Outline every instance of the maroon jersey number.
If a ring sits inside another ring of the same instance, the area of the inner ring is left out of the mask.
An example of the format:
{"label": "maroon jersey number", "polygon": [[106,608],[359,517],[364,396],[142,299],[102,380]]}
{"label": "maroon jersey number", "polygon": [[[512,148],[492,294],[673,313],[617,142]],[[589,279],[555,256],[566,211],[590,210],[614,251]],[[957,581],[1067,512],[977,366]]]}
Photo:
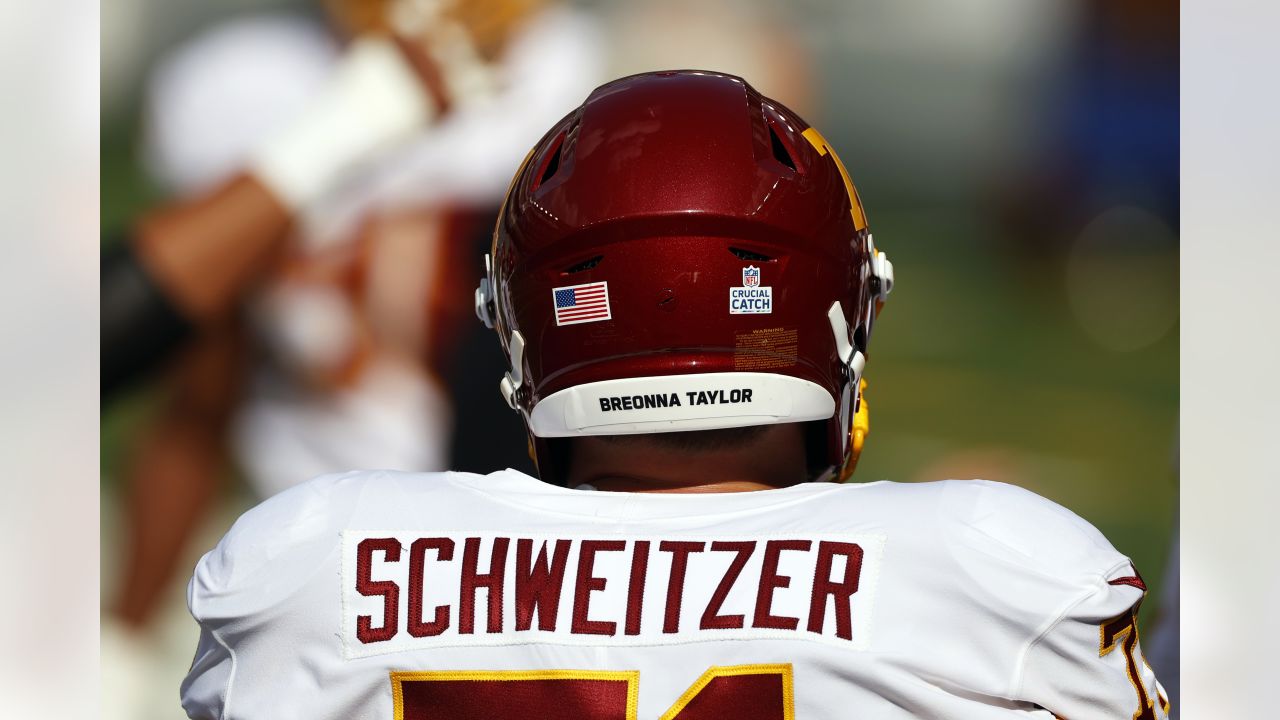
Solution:
{"label": "maroon jersey number", "polygon": [[[638,720],[639,672],[633,671],[541,670],[537,671],[411,671],[391,673],[395,720],[464,720],[499,717],[570,717],[576,720]],[[688,688],[659,720],[710,720],[729,717],[745,720],[794,720],[794,699],[791,664],[713,666]]]}
{"label": "maroon jersey number", "polygon": [[[1099,657],[1108,656],[1118,645],[1123,648],[1126,661],[1127,674],[1137,696],[1138,707],[1132,716],[1133,720],[1156,720],[1157,716],[1154,707],[1154,702],[1150,698],[1144,685],[1140,666],[1144,666],[1146,662],[1139,648],[1139,640],[1137,622],[1137,604],[1128,611],[1100,625],[1100,636]],[[1166,714],[1169,709],[1169,701],[1161,694],[1157,693],[1157,699]]]}

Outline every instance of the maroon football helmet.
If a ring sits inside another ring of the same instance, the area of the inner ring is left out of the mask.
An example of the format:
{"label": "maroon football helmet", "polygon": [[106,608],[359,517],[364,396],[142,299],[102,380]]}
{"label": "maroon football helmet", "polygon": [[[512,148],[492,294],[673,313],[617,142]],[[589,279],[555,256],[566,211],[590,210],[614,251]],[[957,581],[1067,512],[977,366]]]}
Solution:
{"label": "maroon football helmet", "polygon": [[876,314],[892,286],[892,266],[872,242],[860,200],[839,159],[819,133],[782,105],[761,95],[741,78],[712,72],[672,71],[635,75],[603,85],[545,135],[517,171],[498,219],[488,273],[476,293],[477,315],[498,332],[512,368],[500,384],[505,400],[525,418],[542,478],[555,482],[547,438],[683,431],[822,420],[815,478],[847,477],[862,441],[854,428],[866,348]]}

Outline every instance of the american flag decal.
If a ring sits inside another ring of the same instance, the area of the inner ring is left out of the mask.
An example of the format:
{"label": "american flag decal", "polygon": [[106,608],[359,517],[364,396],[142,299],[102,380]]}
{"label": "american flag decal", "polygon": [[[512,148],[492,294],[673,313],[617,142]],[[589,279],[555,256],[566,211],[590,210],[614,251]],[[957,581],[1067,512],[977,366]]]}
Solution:
{"label": "american flag decal", "polygon": [[581,285],[553,288],[553,301],[556,321],[558,326],[607,320],[611,319],[607,282],[603,281]]}

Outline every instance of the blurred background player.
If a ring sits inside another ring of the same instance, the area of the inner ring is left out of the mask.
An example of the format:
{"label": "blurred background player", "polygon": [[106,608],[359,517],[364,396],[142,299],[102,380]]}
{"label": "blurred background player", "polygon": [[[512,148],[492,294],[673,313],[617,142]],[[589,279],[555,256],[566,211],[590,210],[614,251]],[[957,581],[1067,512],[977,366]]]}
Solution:
{"label": "blurred background player", "polygon": [[[169,369],[159,407],[141,429],[127,469],[129,548],[109,631],[125,649],[150,623],[204,514],[212,508],[230,456],[259,500],[317,474],[360,467],[444,470],[451,456],[465,455],[464,463],[522,464],[520,424],[507,414],[466,413],[466,421],[490,425],[464,434],[472,441],[452,449],[454,389],[485,363],[458,353],[473,328],[470,280],[486,248],[494,211],[517,163],[545,127],[601,80],[597,32],[588,17],[554,3],[509,1],[443,4],[448,24],[466,33],[481,61],[472,98],[455,98],[430,126],[348,177],[303,210],[266,277],[238,302],[234,311],[201,329]],[[143,154],[148,170],[172,198],[200,197],[245,167],[265,138],[307,108],[340,64],[347,38],[386,30],[397,12],[413,20],[414,3],[335,2],[328,4],[330,23],[294,13],[244,17],[206,31],[178,48],[156,69],[147,90]],[[516,450],[502,456],[483,445],[509,426]],[[118,712],[140,711],[121,698]],[[486,346],[499,368],[502,356]]]}

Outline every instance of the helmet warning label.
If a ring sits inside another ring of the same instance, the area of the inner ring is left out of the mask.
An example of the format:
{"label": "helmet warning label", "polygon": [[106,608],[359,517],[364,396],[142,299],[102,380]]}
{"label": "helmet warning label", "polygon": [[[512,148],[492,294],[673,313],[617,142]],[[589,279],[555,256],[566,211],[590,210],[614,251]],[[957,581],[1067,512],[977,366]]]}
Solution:
{"label": "helmet warning label", "polygon": [[736,335],[733,359],[735,371],[752,371],[791,367],[796,365],[798,353],[798,330],[794,328],[775,327],[754,329],[750,332]]}
{"label": "helmet warning label", "polygon": [[772,314],[772,288],[768,286],[760,286],[760,279],[761,274],[759,268],[749,266],[743,269],[743,287],[730,287],[730,314]]}

